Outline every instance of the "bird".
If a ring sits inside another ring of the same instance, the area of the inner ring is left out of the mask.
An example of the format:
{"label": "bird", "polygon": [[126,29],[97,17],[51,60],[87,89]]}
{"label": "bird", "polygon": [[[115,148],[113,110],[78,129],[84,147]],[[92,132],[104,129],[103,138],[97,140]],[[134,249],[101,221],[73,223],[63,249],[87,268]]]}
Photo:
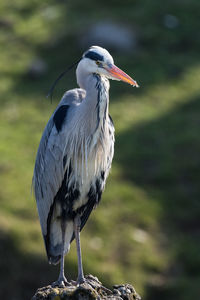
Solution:
{"label": "bird", "polygon": [[60,270],[58,280],[51,285],[64,287],[69,284],[64,273],[64,261],[65,255],[69,252],[71,243],[75,238],[78,262],[78,275],[76,283],[81,284],[86,280],[83,273],[80,238],[80,233],[94,208],[99,204],[111,166],[114,153],[114,127],[112,119],[109,113],[109,97],[110,79],[125,82],[133,86],[138,87],[138,83],[116,66],[112,57],[107,50],[99,46],[91,46],[88,50],[84,52],[81,58],[77,64],[76,73],[77,83],[79,87],[65,92],[60,102],[47,123],[40,141],[36,157],[33,178],[33,185],[42,233],[46,250],[47,257],[50,264],[58,264],[60,261]]}

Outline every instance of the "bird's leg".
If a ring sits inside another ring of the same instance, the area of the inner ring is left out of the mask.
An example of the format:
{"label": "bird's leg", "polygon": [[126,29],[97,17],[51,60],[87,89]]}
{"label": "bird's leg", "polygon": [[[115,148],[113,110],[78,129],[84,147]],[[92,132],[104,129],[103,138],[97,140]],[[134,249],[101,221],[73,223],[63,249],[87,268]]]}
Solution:
{"label": "bird's leg", "polygon": [[83,272],[82,261],[81,251],[80,238],[80,230],[81,220],[79,215],[77,215],[74,220],[74,228],[76,243],[77,252],[78,262],[78,273],[77,284],[80,284],[84,282],[85,280]]}
{"label": "bird's leg", "polygon": [[66,278],[64,274],[64,259],[65,255],[64,254],[65,238],[65,223],[62,219],[61,223],[62,237],[62,248],[60,264],[60,271],[59,276],[57,281],[52,284],[54,286],[64,287],[66,284],[70,284],[69,283]]}

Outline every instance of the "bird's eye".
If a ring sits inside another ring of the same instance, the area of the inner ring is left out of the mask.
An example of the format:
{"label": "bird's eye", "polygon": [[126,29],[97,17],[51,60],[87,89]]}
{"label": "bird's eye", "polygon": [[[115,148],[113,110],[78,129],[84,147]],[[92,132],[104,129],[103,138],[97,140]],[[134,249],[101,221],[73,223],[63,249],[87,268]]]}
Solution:
{"label": "bird's eye", "polygon": [[96,63],[99,67],[100,63],[99,60],[98,62],[97,60]]}

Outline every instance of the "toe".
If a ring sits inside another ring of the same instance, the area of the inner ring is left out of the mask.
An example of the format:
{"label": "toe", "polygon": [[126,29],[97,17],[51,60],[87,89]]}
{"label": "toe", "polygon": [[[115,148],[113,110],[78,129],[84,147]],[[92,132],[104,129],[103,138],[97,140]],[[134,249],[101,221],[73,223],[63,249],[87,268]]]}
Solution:
{"label": "toe", "polygon": [[66,286],[67,285],[69,285],[69,283],[65,277],[63,278],[61,278],[51,284],[53,288],[54,287],[61,287],[62,288]]}

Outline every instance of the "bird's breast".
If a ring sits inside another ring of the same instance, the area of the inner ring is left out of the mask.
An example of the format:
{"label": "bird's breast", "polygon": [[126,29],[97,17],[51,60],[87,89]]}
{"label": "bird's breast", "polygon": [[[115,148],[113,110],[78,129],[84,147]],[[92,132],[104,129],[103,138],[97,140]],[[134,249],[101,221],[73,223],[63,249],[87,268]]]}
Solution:
{"label": "bird's breast", "polygon": [[92,189],[94,193],[97,193],[96,188],[96,181],[100,182],[100,186],[101,190],[103,190],[105,183],[105,178],[102,178],[102,174],[104,174],[106,169],[105,162],[106,159],[104,153],[98,153],[97,149],[96,152],[91,154],[87,158],[87,162],[84,158],[84,162],[82,156],[77,159],[79,160],[74,163],[74,178],[76,181],[76,185],[78,186],[80,194],[79,198],[74,201],[73,206],[73,210],[77,210],[88,202],[88,195],[91,190]]}
{"label": "bird's breast", "polygon": [[93,201],[96,197],[98,203],[99,196],[102,192],[104,188],[107,177],[110,169],[113,156],[114,146],[114,127],[111,128],[111,124],[108,118],[105,122],[105,127],[100,130],[99,134],[95,136],[92,134],[85,136],[80,134],[72,138],[74,142],[69,144],[68,151],[69,149],[68,156],[71,170],[70,177],[67,184],[70,189],[74,189],[78,190],[79,197],[77,197],[73,200],[72,207],[73,211],[77,210],[88,202],[92,193]]}

